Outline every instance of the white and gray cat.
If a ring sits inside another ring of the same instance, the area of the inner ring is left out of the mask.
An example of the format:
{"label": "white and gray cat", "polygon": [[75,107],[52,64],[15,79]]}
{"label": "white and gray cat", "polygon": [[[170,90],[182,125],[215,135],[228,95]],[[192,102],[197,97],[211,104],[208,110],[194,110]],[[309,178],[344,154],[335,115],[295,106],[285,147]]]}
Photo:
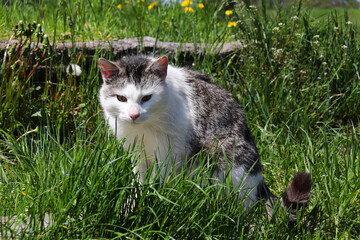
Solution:
{"label": "white and gray cat", "polygon": [[[176,169],[181,167],[184,159],[188,159],[201,151],[216,154],[217,166],[214,176],[221,180],[225,178],[226,169],[230,169],[232,184],[239,187],[239,195],[246,198],[243,207],[248,208],[260,199],[264,199],[269,202],[274,202],[278,199],[270,192],[262,176],[262,167],[253,137],[247,125],[245,115],[240,106],[226,90],[211,82],[211,76],[184,68],[179,68],[168,64],[168,58],[164,56],[158,59],[139,56],[121,58],[119,62],[112,62],[105,59],[99,59],[99,64],[103,80],[99,98],[106,119],[112,131],[119,140],[126,138],[125,145],[129,146],[137,141],[139,146],[143,147],[143,153],[136,169],[142,177],[145,172],[155,161],[166,162],[163,174],[172,167]],[[310,173],[298,172],[280,200],[285,208],[295,208],[306,204],[309,200],[311,184]],[[295,220],[297,210],[293,210],[289,220]]]}

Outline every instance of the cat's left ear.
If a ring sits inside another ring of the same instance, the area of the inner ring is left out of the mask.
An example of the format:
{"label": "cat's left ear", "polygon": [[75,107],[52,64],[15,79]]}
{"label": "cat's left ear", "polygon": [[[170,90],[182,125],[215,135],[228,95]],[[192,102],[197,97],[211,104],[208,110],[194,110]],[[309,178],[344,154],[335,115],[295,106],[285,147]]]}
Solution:
{"label": "cat's left ear", "polygon": [[168,58],[165,56],[162,57],[158,59],[148,67],[148,71],[149,70],[153,72],[157,75],[164,81],[167,75],[168,62]]}
{"label": "cat's left ear", "polygon": [[99,58],[98,63],[99,61],[100,72],[101,70],[102,77],[105,83],[110,83],[111,81],[112,80],[120,74],[120,68],[116,65],[110,61],[107,60],[103,58]]}

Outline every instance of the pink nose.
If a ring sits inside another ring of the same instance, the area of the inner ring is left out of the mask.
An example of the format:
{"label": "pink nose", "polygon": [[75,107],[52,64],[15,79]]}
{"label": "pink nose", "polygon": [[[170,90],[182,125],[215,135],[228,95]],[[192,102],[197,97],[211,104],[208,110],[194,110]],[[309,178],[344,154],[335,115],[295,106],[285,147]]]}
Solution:
{"label": "pink nose", "polygon": [[130,118],[134,121],[141,115],[138,113],[135,114],[129,114]]}

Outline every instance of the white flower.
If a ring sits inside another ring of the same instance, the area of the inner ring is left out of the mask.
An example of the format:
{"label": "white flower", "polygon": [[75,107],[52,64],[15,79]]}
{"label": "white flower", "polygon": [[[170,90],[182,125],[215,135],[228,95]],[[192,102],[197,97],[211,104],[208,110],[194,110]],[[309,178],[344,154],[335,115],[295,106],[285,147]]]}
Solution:
{"label": "white flower", "polygon": [[351,21],[347,21],[346,23],[347,25],[351,25],[353,23]]}
{"label": "white flower", "polygon": [[314,44],[317,45],[320,43],[317,39],[315,42],[314,40]]}
{"label": "white flower", "polygon": [[321,36],[317,35],[314,35],[313,38],[317,38],[317,39]]}
{"label": "white flower", "polygon": [[335,26],[334,29],[334,30],[338,30],[339,28]]}
{"label": "white flower", "polygon": [[296,21],[298,18],[297,16],[293,16],[289,19],[292,20]]}
{"label": "white flower", "polygon": [[254,9],[256,9],[256,6],[252,5],[249,5],[249,8]]}
{"label": "white flower", "polygon": [[277,58],[281,56],[283,52],[283,49],[281,49],[271,48],[271,49],[273,52],[275,58]]}
{"label": "white flower", "polygon": [[280,28],[279,27],[275,27],[274,26],[273,31],[276,32],[280,31]]}
{"label": "white flower", "polygon": [[66,71],[67,74],[75,76],[80,76],[82,72],[81,69],[81,67],[79,65],[75,64],[71,64],[67,66]]}
{"label": "white flower", "polygon": [[285,24],[281,22],[277,25],[279,26],[283,26]]}
{"label": "white flower", "polygon": [[346,48],[347,50],[347,46],[345,45],[344,44],[341,48],[345,50]]}

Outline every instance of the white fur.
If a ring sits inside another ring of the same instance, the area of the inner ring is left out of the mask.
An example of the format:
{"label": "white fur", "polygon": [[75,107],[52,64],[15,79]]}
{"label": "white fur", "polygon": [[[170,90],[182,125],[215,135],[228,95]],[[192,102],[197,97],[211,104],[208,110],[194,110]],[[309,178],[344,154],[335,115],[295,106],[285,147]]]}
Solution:
{"label": "white fur", "polygon": [[[142,160],[139,164],[138,169],[142,177],[144,173],[150,165],[154,163],[156,157],[160,162],[165,160],[170,162],[166,165],[168,171],[174,163],[180,165],[181,158],[187,154],[186,145],[186,132],[190,130],[191,124],[191,118],[188,110],[189,108],[186,96],[188,89],[184,81],[185,78],[181,69],[169,66],[165,86],[142,90],[137,88],[135,85],[129,84],[124,88],[113,90],[118,95],[125,96],[128,102],[119,102],[116,97],[105,97],[100,91],[100,101],[111,129],[118,139],[126,138],[125,146],[131,146],[136,140],[143,151]],[[152,94],[151,100],[140,105],[141,97]],[[128,114],[137,112],[141,115],[134,122]]]}
{"label": "white fur", "polygon": [[259,183],[259,182],[263,180],[263,177],[261,173],[259,173],[253,176],[246,173],[242,167],[237,167],[239,168],[234,168],[232,174],[232,184],[235,186],[239,186],[240,192],[239,191],[240,199],[242,199],[246,196],[245,200],[244,201],[244,207],[247,208],[251,207],[257,200],[257,188],[256,188]]}
{"label": "white fur", "polygon": [[[136,142],[138,147],[142,150],[141,160],[136,170],[140,172],[141,179],[146,170],[153,164],[156,159],[160,162],[166,161],[165,165],[167,168],[163,170],[162,177],[172,166],[176,168],[181,166],[181,160],[188,154],[187,149],[186,137],[192,129],[194,116],[194,109],[188,96],[193,94],[191,88],[187,85],[185,73],[182,69],[169,65],[168,68],[165,86],[142,90],[137,88],[135,85],[129,84],[123,89],[117,89],[113,91],[118,95],[124,96],[128,99],[127,102],[119,102],[116,97],[105,97],[100,90],[100,101],[103,108],[104,114],[107,119],[111,129],[119,140],[126,138],[125,147],[129,146]],[[242,167],[232,169],[232,184],[239,187],[240,191],[239,193],[240,197],[247,196],[244,203],[245,208],[250,207],[253,203],[257,201],[256,197],[257,191],[256,186],[263,178],[261,174],[253,176],[247,174]],[[141,98],[146,95],[152,94],[152,98],[147,102],[140,104]],[[132,113],[139,113],[140,115],[134,122],[128,115]],[[223,177],[219,174],[219,180],[224,181]]]}

